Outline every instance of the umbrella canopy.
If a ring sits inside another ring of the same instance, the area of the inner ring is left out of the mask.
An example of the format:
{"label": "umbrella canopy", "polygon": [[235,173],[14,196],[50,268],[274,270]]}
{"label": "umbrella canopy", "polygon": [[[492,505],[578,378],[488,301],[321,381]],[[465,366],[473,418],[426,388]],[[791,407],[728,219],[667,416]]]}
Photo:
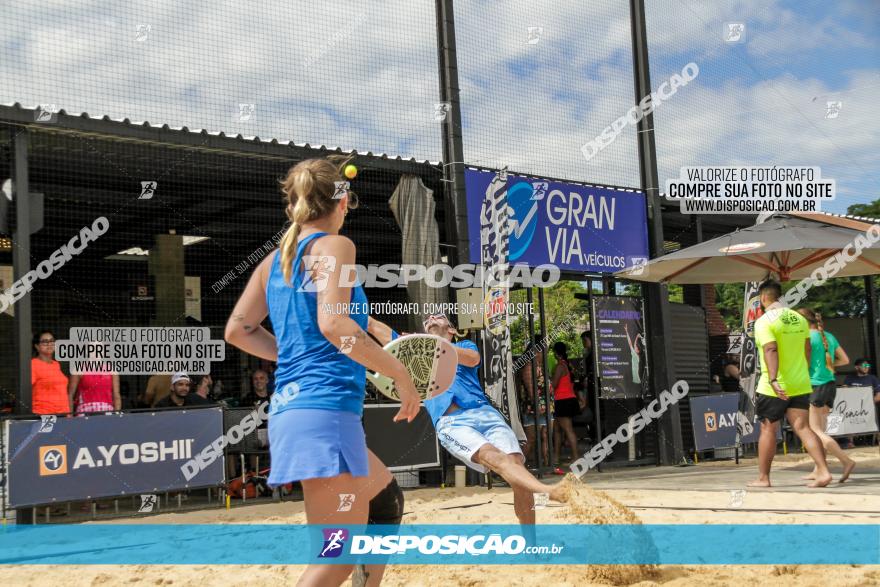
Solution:
{"label": "umbrella canopy", "polygon": [[[638,281],[686,284],[721,283],[760,281],[773,274],[783,281],[807,278],[818,268],[826,266],[827,277],[861,276],[880,273],[880,225],[825,214],[794,214],[774,216],[764,222],[657,258],[640,267],[632,267],[615,273],[616,277]],[[836,265],[840,268],[835,272],[832,265]]]}

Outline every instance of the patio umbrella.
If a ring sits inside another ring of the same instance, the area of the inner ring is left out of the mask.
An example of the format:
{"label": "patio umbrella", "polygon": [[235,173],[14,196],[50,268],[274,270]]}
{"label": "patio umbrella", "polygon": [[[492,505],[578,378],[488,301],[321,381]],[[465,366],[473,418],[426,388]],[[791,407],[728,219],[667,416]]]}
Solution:
{"label": "patio umbrella", "polygon": [[827,214],[808,214],[774,215],[764,222],[654,259],[642,266],[631,267],[615,273],[616,277],[637,281],[688,284],[721,283],[760,281],[773,274],[782,281],[803,279],[811,276],[815,270],[825,267],[823,278],[880,274],[880,225]]}

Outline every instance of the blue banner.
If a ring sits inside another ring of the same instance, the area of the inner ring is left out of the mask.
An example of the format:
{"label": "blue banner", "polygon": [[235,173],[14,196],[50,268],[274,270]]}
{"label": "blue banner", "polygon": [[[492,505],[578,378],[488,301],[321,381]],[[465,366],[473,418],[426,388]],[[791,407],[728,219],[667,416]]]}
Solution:
{"label": "blue banner", "polygon": [[[696,451],[701,451],[710,449],[735,447],[737,438],[737,415],[741,393],[721,393],[709,395],[690,397],[690,404],[691,416]],[[751,414],[751,426],[748,433],[743,435],[740,440],[740,444],[757,443],[760,433],[760,425],[755,414]],[[781,438],[781,426],[778,430],[778,438]]]}
{"label": "blue banner", "polygon": [[[153,494],[160,491],[217,485],[224,481],[223,449],[214,450],[223,436],[223,420],[221,407],[204,409],[170,410],[146,413],[103,415],[84,417],[45,417],[41,420],[9,421],[8,477],[9,505],[15,507],[134,494]],[[206,448],[209,455],[201,454]]]}
{"label": "blue banner", "polygon": [[[422,564],[739,564],[880,564],[880,525],[730,525],[726,524],[668,525],[465,525],[341,526],[221,524],[193,525],[110,525],[46,526],[10,526],[0,530],[0,564],[349,564],[353,563]],[[241,548],[258,540],[260,548]]]}
{"label": "blue banner", "polygon": [[[524,177],[512,174],[507,174],[506,195],[509,218],[509,248],[508,261],[511,265],[524,264],[534,267],[545,264],[554,264],[564,271],[609,273],[646,262],[648,257],[647,223],[644,193],[637,191],[627,191]],[[470,263],[481,263],[481,212],[485,200],[498,190],[492,184],[496,172],[466,169],[465,175],[470,253]]]}

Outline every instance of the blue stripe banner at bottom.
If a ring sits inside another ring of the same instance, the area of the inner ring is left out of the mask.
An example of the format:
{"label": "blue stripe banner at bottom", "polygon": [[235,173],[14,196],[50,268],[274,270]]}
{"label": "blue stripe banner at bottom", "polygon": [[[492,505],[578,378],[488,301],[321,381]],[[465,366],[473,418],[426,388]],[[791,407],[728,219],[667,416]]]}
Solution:
{"label": "blue stripe banner at bottom", "polygon": [[[422,564],[616,564],[684,564],[728,565],[749,564],[880,564],[880,525],[535,525],[455,525],[349,526],[221,524],[191,525],[145,524],[99,524],[91,525],[8,526],[0,531],[0,564],[349,564],[353,563]],[[260,548],[250,548],[256,539]]]}

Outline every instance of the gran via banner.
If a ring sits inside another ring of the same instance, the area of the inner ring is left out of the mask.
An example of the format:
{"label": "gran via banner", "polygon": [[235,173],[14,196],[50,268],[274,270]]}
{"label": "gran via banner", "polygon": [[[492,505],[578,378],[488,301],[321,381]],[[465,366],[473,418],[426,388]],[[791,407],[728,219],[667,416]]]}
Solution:
{"label": "gran via banner", "polygon": [[[539,179],[508,173],[505,180],[509,239],[507,263],[534,266],[553,264],[565,271],[610,273],[646,262],[648,250],[645,199],[642,192]],[[484,204],[487,192],[499,192],[503,190],[490,190],[490,185],[498,180],[495,172],[472,169],[465,169],[465,178],[471,263],[480,263],[484,256],[485,239],[481,239],[481,228],[486,222]]]}
{"label": "gran via banner", "polygon": [[[149,524],[124,524],[10,526],[0,531],[0,564],[355,564],[466,564],[470,565],[571,564],[880,564],[880,525],[812,525],[710,524],[688,525],[466,525],[336,526],[265,524],[217,524],[195,525]],[[260,548],[241,548],[258,540]]]}

